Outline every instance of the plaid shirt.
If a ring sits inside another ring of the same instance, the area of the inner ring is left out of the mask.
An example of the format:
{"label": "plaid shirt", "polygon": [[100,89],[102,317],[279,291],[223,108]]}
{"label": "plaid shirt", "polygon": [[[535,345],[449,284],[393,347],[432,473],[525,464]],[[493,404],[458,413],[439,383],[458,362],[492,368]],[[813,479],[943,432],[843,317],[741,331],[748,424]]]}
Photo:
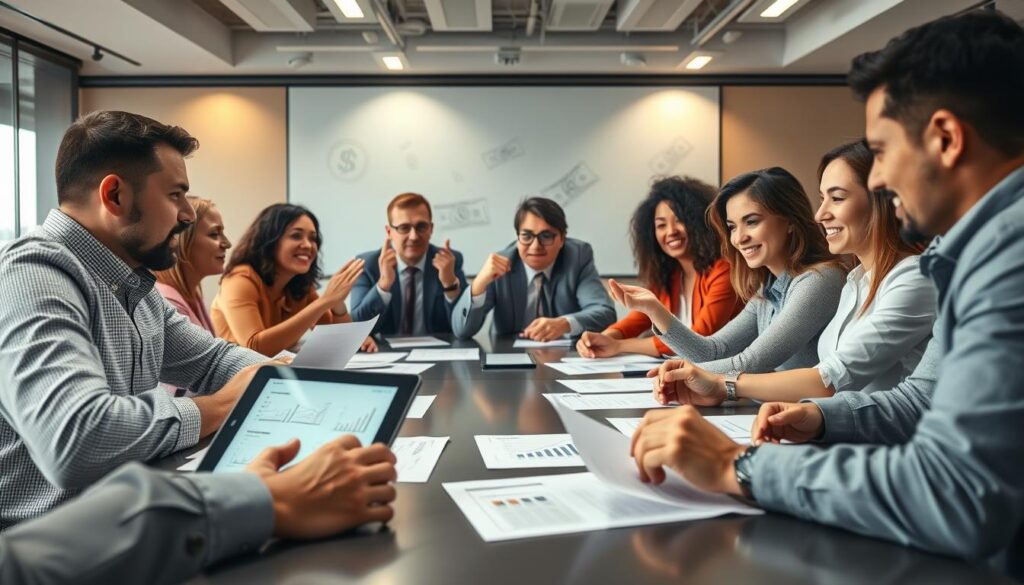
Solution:
{"label": "plaid shirt", "polygon": [[200,395],[214,392],[244,366],[266,360],[264,356],[216,339],[168,306],[154,288],[154,276],[143,268],[133,270],[75,221],[58,210],[52,210],[41,228],[0,249],[0,531],[56,507],[125,462],[155,459],[198,443],[201,420],[198,408],[190,398],[175,398],[158,386],[159,381],[190,389]]}

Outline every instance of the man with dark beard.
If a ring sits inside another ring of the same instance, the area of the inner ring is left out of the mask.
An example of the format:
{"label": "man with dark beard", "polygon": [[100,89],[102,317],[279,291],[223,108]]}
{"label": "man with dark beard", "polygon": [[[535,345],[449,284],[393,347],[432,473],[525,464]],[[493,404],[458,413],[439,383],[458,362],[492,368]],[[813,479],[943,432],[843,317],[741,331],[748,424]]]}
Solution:
{"label": "man with dark beard", "polygon": [[[82,117],[67,130],[58,152],[56,169],[59,209],[51,210],[42,227],[0,249],[0,531],[51,509],[126,462],[151,460],[194,445],[219,427],[256,369],[246,367],[267,360],[264,356],[215,339],[170,308],[153,288],[155,278],[149,271],[168,268],[176,261],[172,243],[195,218],[185,195],[189,187],[184,160],[199,143],[183,129],[125,112],[99,112]],[[197,392],[195,398],[175,398],[157,385],[162,381]]]}
{"label": "man with dark beard", "polygon": [[[917,370],[934,370],[934,382],[917,386],[911,378],[891,390],[872,393],[842,392],[830,398],[762,405],[752,431],[755,446],[737,445],[689,406],[648,413],[633,438],[633,453],[643,479],[661,483],[668,466],[702,488],[744,497],[764,508],[932,551],[990,563],[1018,577],[1024,574],[1024,466],[1020,465],[1024,436],[1024,250],[1024,110],[1018,105],[1024,90],[1024,28],[997,11],[981,10],[938,20],[907,31],[880,50],[855,58],[849,77],[852,88],[865,103],[867,143],[875,155],[868,187],[893,191],[905,232],[938,237],[920,259],[921,271],[937,285],[939,310],[931,342]],[[672,385],[681,402],[687,402],[687,379],[659,377],[659,384]]]}

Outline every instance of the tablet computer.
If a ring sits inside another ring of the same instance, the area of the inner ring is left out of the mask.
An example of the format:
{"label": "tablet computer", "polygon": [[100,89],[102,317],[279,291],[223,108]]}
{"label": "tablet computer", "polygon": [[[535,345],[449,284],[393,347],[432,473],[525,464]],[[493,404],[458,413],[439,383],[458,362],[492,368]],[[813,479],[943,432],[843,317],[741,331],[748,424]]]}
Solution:
{"label": "tablet computer", "polygon": [[374,443],[391,444],[398,432],[420,383],[419,376],[289,367],[268,365],[259,369],[216,435],[198,468],[199,471],[241,471],[265,448],[283,444],[293,437],[301,441],[300,452],[290,464],[298,462],[325,443],[345,434],[354,434],[364,446]]}
{"label": "tablet computer", "polygon": [[529,353],[522,353],[488,353],[484,354],[481,366],[484,369],[531,369],[537,367]]}

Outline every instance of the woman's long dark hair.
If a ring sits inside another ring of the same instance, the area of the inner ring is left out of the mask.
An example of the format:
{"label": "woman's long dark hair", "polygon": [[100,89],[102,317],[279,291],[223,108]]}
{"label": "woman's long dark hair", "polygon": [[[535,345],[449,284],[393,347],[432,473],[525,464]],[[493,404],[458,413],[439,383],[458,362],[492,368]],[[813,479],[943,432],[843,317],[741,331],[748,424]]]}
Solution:
{"label": "woman's long dark hair", "polygon": [[316,228],[317,255],[309,271],[295,276],[284,287],[285,295],[294,301],[304,298],[315,288],[322,275],[320,252],[322,245],[322,237],[318,221],[315,215],[305,207],[291,204],[274,204],[262,210],[258,216],[241,237],[225,269],[224,275],[229,274],[236,266],[247,265],[256,271],[267,286],[272,285],[277,271],[276,254],[277,246],[289,225],[302,216],[308,216]]}
{"label": "woman's long dark hair", "polygon": [[787,271],[792,276],[829,265],[846,270],[841,261],[829,251],[823,228],[815,220],[809,199],[800,183],[791,173],[780,167],[772,167],[742,174],[732,179],[723,187],[708,209],[708,220],[719,235],[722,242],[722,252],[731,262],[731,280],[734,289],[742,300],[748,301],[760,293],[770,274],[766,266],[751,270],[738,249],[731,245],[727,226],[726,209],[727,202],[733,197],[745,193],[752,200],[760,204],[766,212],[783,217],[793,229],[788,239]]}
{"label": "woman's long dark hair", "polygon": [[666,202],[676,216],[685,226],[687,238],[687,254],[691,257],[696,271],[703,274],[720,258],[720,244],[718,235],[707,223],[705,217],[706,211],[716,193],[713,187],[695,178],[674,176],[660,179],[652,184],[649,194],[640,204],[632,216],[630,227],[630,236],[640,280],[648,287],[656,291],[671,291],[673,276],[679,268],[677,260],[665,254],[657,241],[654,224],[655,210],[662,201]]}

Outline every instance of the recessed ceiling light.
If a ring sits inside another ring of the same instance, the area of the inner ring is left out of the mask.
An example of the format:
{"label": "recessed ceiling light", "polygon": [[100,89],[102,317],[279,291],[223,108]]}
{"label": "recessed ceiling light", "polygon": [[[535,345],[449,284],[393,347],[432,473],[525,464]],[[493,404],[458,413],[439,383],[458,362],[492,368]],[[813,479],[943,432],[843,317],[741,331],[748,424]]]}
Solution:
{"label": "recessed ceiling light", "polygon": [[389,70],[403,70],[404,66],[400,58],[396,56],[386,56],[382,58],[383,65]]}
{"label": "recessed ceiling light", "polygon": [[701,69],[707,65],[713,58],[711,55],[705,55],[697,55],[692,58],[685,64],[685,68],[691,70],[697,70]]}
{"label": "recessed ceiling light", "polygon": [[359,5],[356,0],[334,0],[335,3],[346,18],[361,19],[365,17],[363,10]]}
{"label": "recessed ceiling light", "polygon": [[778,18],[799,1],[797,0],[777,0],[760,13],[761,18]]}

